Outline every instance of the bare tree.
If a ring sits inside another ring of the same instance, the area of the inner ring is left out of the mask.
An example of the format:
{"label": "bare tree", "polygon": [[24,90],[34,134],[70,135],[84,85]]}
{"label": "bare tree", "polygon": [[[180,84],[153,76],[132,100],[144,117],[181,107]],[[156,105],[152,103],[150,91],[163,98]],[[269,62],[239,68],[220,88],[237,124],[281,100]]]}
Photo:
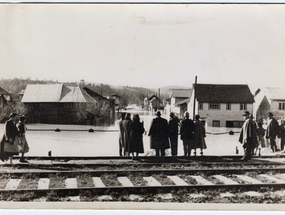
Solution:
{"label": "bare tree", "polygon": [[110,111],[110,106],[108,102],[106,101],[100,101],[92,100],[85,103],[80,103],[77,105],[76,112],[76,117],[79,122],[84,122],[88,120],[92,120],[96,118],[98,119],[107,118]]}
{"label": "bare tree", "polygon": [[12,112],[17,113],[20,117],[20,115],[24,115],[28,113],[28,108],[25,106],[26,105],[19,100],[17,100],[15,101],[6,103],[8,104],[4,106],[6,107],[0,109],[0,118],[2,122],[4,120],[2,119],[7,119]]}

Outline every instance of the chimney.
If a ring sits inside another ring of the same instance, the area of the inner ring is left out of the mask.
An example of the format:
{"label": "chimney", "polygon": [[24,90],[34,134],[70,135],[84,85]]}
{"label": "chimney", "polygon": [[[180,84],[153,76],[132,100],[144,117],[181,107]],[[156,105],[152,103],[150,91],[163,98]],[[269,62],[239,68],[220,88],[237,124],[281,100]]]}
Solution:
{"label": "chimney", "polygon": [[84,79],[83,79],[81,80],[80,81],[80,85],[84,85],[85,83],[84,84]]}

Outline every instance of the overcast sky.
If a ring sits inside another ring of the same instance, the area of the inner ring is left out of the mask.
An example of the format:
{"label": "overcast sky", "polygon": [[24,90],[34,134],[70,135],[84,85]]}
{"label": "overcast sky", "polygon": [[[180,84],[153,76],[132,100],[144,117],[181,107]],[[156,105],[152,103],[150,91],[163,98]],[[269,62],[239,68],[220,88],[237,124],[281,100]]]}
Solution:
{"label": "overcast sky", "polygon": [[73,82],[83,79],[88,82],[156,88],[171,85],[191,86],[197,74],[199,83],[248,83],[253,89],[264,86],[275,87],[285,85],[285,5],[235,4],[7,4],[0,4],[0,78],[27,78],[43,80],[53,80]]}

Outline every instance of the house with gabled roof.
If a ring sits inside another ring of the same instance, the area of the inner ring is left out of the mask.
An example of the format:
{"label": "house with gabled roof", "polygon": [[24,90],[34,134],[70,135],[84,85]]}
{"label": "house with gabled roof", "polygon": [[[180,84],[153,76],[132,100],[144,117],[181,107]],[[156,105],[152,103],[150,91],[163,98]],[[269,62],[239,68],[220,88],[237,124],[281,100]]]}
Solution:
{"label": "house with gabled roof", "polygon": [[191,93],[191,97],[187,107],[187,109],[190,114],[191,118],[193,118],[193,113],[194,103],[195,101],[195,114],[199,114],[202,121],[204,121],[206,125],[216,127],[241,127],[244,121],[242,114],[246,111],[253,113],[253,108],[254,98],[248,86],[249,85],[225,84],[197,84],[193,85],[193,89]]}
{"label": "house with gabled roof", "polygon": [[31,84],[26,87],[22,100],[23,103],[28,107],[29,111],[27,115],[27,122],[40,123],[70,124],[75,122],[76,113],[80,104],[94,101],[94,99],[84,90],[79,86],[69,86],[62,84]]}
{"label": "house with gabled roof", "polygon": [[149,108],[150,111],[158,111],[156,110],[160,109],[161,104],[162,102],[160,98],[156,95],[154,95],[150,96],[147,100],[148,100]]}
{"label": "house with gabled roof", "polygon": [[255,98],[254,96],[255,101],[254,110],[254,114],[256,118],[256,120],[261,121],[262,121],[268,117],[268,112],[272,112],[274,116],[274,118],[279,119],[284,119],[285,117],[285,88],[277,87],[262,87],[264,88],[259,88],[255,93]]}
{"label": "house with gabled roof", "polygon": [[173,89],[171,90],[170,101],[170,111],[182,116],[183,114],[186,110],[187,105],[186,105],[188,100],[189,103],[189,99],[191,95],[191,89]]}

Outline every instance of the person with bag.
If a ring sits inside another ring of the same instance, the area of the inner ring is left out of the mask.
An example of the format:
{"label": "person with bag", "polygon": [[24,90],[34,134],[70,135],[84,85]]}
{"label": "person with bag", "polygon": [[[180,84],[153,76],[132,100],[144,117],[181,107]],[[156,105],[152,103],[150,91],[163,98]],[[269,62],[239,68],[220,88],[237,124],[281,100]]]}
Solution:
{"label": "person with bag", "polygon": [[11,113],[9,117],[9,120],[6,121],[4,128],[4,134],[1,141],[0,155],[0,159],[3,161],[7,161],[9,158],[11,166],[13,163],[13,155],[18,155],[19,151],[18,144],[19,146],[19,141],[18,134],[19,134],[16,124],[18,120],[17,115],[16,113]]}
{"label": "person with bag", "polygon": [[24,117],[26,116],[22,116],[21,115],[20,120],[17,125],[17,126],[19,133],[19,151],[21,154],[20,160],[18,161],[26,163],[28,162],[24,159],[24,154],[28,152],[29,151],[29,147],[27,142],[25,134],[26,132],[26,127],[24,123],[26,118]]}

